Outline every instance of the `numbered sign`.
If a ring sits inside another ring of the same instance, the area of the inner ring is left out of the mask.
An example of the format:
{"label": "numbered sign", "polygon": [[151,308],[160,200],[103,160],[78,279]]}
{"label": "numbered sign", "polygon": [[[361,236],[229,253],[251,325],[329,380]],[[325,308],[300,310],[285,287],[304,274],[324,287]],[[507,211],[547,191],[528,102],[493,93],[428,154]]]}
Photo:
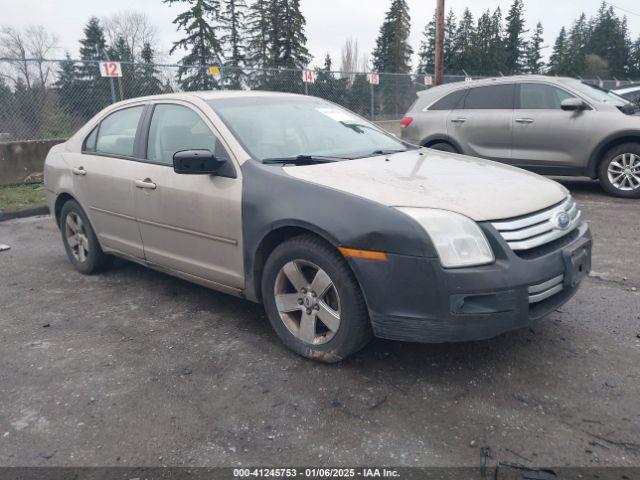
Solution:
{"label": "numbered sign", "polygon": [[619,87],[621,84],[621,82],[617,79],[615,79],[615,87]]}
{"label": "numbered sign", "polygon": [[303,73],[303,81],[306,83],[314,83],[315,79],[315,75],[314,71],[310,70],[304,70]]}
{"label": "numbered sign", "polygon": [[102,77],[123,77],[122,73],[121,64],[118,62],[113,62],[109,61],[107,62],[100,62],[99,66],[100,68],[100,72]]}
{"label": "numbered sign", "polygon": [[379,74],[374,72],[369,74],[369,83],[373,85],[379,85]]}
{"label": "numbered sign", "polygon": [[213,78],[217,80],[221,78],[221,71],[219,66],[210,66],[208,69],[208,74],[212,76]]}
{"label": "numbered sign", "polygon": [[466,82],[470,82],[472,81],[472,77],[466,76],[464,80]]}
{"label": "numbered sign", "polygon": [[425,75],[424,78],[424,85],[429,86],[433,85],[433,77],[430,75]]}

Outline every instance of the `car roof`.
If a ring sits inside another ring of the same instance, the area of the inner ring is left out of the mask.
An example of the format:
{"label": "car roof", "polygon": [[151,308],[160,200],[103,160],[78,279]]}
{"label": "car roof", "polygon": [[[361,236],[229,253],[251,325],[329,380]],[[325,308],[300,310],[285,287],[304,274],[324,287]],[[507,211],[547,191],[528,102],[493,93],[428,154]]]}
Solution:
{"label": "car roof", "polygon": [[418,92],[419,95],[424,95],[430,92],[437,91],[442,93],[456,90],[461,88],[465,88],[505,83],[516,83],[530,81],[545,81],[543,82],[562,84],[564,80],[570,80],[570,77],[561,77],[532,74],[527,74],[525,75],[518,75],[494,77],[485,78],[468,81],[463,81],[447,83]]}
{"label": "car roof", "polygon": [[640,83],[636,83],[634,84],[633,84],[622,87],[617,88],[612,90],[614,93],[618,94],[622,94],[634,92],[640,90]]}
{"label": "car roof", "polygon": [[196,98],[206,101],[217,99],[238,98],[263,97],[288,97],[295,98],[302,95],[290,93],[252,90],[248,91],[240,90],[213,90],[209,91],[178,92],[148,96],[134,98],[117,103],[123,105],[129,103],[144,101],[149,101],[161,99],[170,100],[186,100]]}

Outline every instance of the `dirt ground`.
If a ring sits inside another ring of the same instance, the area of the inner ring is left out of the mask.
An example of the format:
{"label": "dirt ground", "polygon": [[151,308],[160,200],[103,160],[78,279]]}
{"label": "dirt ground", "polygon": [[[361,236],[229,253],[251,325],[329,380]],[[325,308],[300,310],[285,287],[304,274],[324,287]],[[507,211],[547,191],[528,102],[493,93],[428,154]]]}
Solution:
{"label": "dirt ground", "polygon": [[595,240],[593,271],[575,298],[533,328],[509,333],[488,341],[461,344],[423,345],[376,340],[354,358],[337,365],[320,365],[286,351],[272,331],[260,307],[123,261],[101,276],[85,277],[75,272],[67,260],[54,221],[41,217],[0,223],[0,243],[11,245],[11,250],[0,253],[0,465],[195,465],[214,466],[257,465],[325,465],[478,466],[481,447],[491,447],[491,462],[508,461],[534,466],[640,466],[640,202],[606,197],[593,182],[566,181],[590,222]]}

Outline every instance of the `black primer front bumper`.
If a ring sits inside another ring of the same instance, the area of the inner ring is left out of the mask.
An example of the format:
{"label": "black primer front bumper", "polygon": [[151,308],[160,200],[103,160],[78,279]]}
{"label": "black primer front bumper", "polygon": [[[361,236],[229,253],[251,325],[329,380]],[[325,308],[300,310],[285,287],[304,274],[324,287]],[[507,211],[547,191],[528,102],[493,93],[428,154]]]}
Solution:
{"label": "black primer front bumper", "polygon": [[592,241],[587,223],[583,223],[573,232],[533,253],[521,256],[513,252],[499,234],[488,224],[481,224],[496,256],[496,262],[490,265],[456,269],[443,269],[438,259],[389,254],[387,263],[353,259],[351,263],[365,295],[375,335],[379,337],[397,340],[428,343],[457,342],[490,338],[507,331],[524,327],[554,311],[575,293],[579,285],[564,283],[561,290],[540,301],[530,304],[530,295],[553,279],[568,278],[567,252]]}

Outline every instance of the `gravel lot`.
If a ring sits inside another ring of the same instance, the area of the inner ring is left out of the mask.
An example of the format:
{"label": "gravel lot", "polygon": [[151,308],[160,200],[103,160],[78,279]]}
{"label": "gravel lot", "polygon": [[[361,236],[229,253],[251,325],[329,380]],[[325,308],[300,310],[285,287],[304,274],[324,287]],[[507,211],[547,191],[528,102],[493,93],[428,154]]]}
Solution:
{"label": "gravel lot", "polygon": [[568,466],[640,466],[640,274],[638,250],[640,235],[640,202],[606,197],[593,182],[566,181],[590,222],[595,239],[593,273],[573,300],[538,325],[488,341],[447,345],[425,345],[375,341],[356,357],[335,366],[320,365],[293,355],[278,342],[260,307],[123,261],[103,276],[85,277],[71,270],[56,228],[48,217],[0,222],[0,242],[12,247],[0,255],[0,465],[278,465],[334,465],[479,466],[481,447],[491,447],[491,462],[508,461],[529,465]]}

